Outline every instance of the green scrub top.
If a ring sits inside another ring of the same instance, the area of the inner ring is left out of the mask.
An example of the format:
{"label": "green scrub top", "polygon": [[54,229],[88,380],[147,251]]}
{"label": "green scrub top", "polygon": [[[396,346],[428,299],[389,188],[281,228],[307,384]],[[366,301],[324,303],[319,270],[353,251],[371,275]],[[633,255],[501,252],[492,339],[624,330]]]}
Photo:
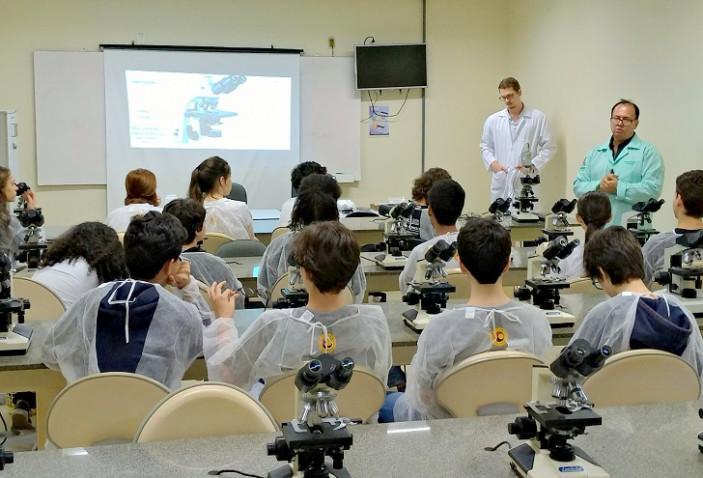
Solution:
{"label": "green scrub top", "polygon": [[636,134],[627,145],[619,153],[617,158],[613,159],[613,155],[608,143],[603,144],[596,147],[588,153],[580,167],[576,177],[573,182],[573,189],[576,196],[580,197],[587,192],[596,191],[602,178],[613,170],[618,178],[616,194],[608,194],[611,203],[612,215],[611,225],[622,225],[623,213],[628,217],[632,214],[632,205],[638,202],[660,197],[664,178],[665,170],[661,156],[652,144],[642,141]]}

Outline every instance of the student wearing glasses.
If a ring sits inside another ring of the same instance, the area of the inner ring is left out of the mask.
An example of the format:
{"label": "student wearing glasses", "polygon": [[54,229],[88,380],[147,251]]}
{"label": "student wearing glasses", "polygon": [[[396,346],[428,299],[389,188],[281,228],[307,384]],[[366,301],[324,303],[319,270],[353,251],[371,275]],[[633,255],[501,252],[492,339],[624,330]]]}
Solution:
{"label": "student wearing glasses", "polygon": [[589,191],[600,191],[608,194],[611,204],[613,225],[622,225],[623,214],[630,212],[634,203],[660,197],[664,178],[664,165],[660,154],[653,145],[642,140],[635,134],[640,112],[639,107],[631,101],[622,98],[611,108],[610,126],[612,134],[609,142],[597,146],[587,154],[573,182],[574,193],[578,198]]}

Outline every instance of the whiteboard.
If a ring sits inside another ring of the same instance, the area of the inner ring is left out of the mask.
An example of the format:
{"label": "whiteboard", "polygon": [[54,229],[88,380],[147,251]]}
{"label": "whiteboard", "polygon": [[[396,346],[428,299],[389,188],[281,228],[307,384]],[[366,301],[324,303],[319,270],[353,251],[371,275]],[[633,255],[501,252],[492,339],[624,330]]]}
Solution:
{"label": "whiteboard", "polygon": [[34,72],[35,94],[37,177],[38,185],[106,184],[105,149],[105,125],[103,57],[101,52],[36,51],[34,55]]}
{"label": "whiteboard", "polygon": [[[105,119],[103,52],[78,52],[36,51],[34,55],[37,171],[39,185],[55,185],[106,184]],[[341,182],[361,180],[360,155],[361,132],[360,121],[360,97],[354,86],[353,57],[301,57],[301,161],[313,160],[325,165],[330,173],[336,174]]]}

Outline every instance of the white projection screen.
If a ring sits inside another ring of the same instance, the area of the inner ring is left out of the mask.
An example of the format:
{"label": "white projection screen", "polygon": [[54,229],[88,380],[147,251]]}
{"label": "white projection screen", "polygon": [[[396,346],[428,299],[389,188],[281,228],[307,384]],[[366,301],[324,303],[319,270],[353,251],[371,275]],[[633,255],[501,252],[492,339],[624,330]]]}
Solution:
{"label": "white projection screen", "polygon": [[192,170],[204,159],[216,155],[226,159],[232,168],[233,181],[246,184],[249,207],[254,208],[278,208],[290,195],[290,170],[299,162],[300,54],[116,50],[106,50],[104,54],[107,205],[109,211],[124,203],[124,177],[131,169],[144,168],[154,171],[158,182],[158,191],[162,198],[171,195],[185,197]]}

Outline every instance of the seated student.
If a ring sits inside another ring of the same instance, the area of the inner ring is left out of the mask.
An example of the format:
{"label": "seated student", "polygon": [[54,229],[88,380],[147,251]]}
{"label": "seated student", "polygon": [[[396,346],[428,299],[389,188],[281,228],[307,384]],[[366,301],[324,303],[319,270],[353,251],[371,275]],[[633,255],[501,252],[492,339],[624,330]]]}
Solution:
{"label": "seated student", "polygon": [[128,277],[123,248],[114,229],[99,222],[85,222],[72,227],[51,243],[41,259],[40,267],[31,278],[51,289],[61,300],[68,310],[84,293],[95,288],[100,284]]}
{"label": "seated student", "polygon": [[125,232],[133,216],[146,214],[149,211],[154,210],[159,211],[160,198],[157,194],[157,183],[155,175],[151,171],[144,169],[136,169],[129,172],[125,179],[126,196],[124,202],[125,205],[110,212],[106,219],[106,224],[118,232]]}
{"label": "seated student", "polygon": [[[359,265],[360,252],[353,233],[335,220],[310,225],[294,235],[291,251],[293,258],[301,266],[301,275],[309,295],[309,301],[306,307],[294,309],[274,309],[266,311],[239,337],[231,319],[217,319],[205,334],[205,352],[208,368],[208,375],[211,380],[222,380],[249,390],[261,379],[265,380],[299,368],[312,357],[322,353],[329,353],[338,358],[352,357],[357,365],[368,368],[385,382],[391,363],[391,339],[387,321],[380,307],[373,305],[344,305],[344,291]],[[218,332],[213,337],[210,330]]]}
{"label": "seated student", "polygon": [[232,188],[231,170],[229,164],[223,159],[216,155],[205,160],[193,170],[189,188],[189,197],[204,205],[207,212],[206,216],[205,227],[206,232],[222,233],[234,239],[256,239],[253,229],[253,220],[250,210],[244,202],[232,200],[227,197],[230,193]]}
{"label": "seated student", "polygon": [[446,179],[452,179],[450,174],[444,168],[430,168],[419,177],[414,180],[412,191],[412,197],[415,207],[411,216],[408,222],[408,232],[417,236],[422,240],[427,240],[433,238],[435,233],[428,215],[427,204],[428,194],[435,182]]}
{"label": "seated student", "polygon": [[[292,230],[278,237],[268,245],[261,260],[257,280],[257,290],[264,303],[267,303],[272,292],[272,288],[278,279],[288,271],[288,259],[291,253],[295,237],[310,224],[327,221],[333,221],[337,222],[339,217],[336,202],[330,195],[318,190],[310,189],[303,189],[299,195],[293,210],[290,226]],[[355,303],[361,303],[365,294],[366,280],[361,264],[357,260],[357,268],[352,276],[350,285]]]}
{"label": "seated student", "polygon": [[406,393],[390,395],[378,419],[390,422],[390,410],[396,421],[423,419],[445,418],[451,416],[436,403],[434,388],[436,378],[442,373],[469,356],[491,350],[516,350],[544,357],[550,351],[552,344],[552,332],[546,316],[543,311],[531,305],[509,298],[503,291],[502,277],[508,269],[511,250],[510,233],[492,219],[470,217],[458,235],[458,249],[461,269],[467,276],[470,286],[470,295],[467,306],[444,311],[432,319],[419,337],[416,353],[409,368]]}
{"label": "seated student", "polygon": [[298,189],[298,194],[311,190],[319,191],[329,195],[337,202],[340,198],[342,193],[341,188],[335,178],[327,174],[319,174],[315,173],[307,176],[301,181],[299,191]]}
{"label": "seated student", "polygon": [[595,347],[609,345],[615,353],[632,349],[651,348],[662,350],[678,355],[698,371],[699,375],[703,372],[703,339],[694,317],[675,296],[667,293],[655,296],[643,282],[644,274],[643,258],[639,243],[630,232],[620,226],[614,226],[595,233],[586,245],[584,253],[584,267],[595,284],[599,283],[610,298],[593,308],[586,316],[570,341],[582,338]]}
{"label": "seated student", "polygon": [[[13,260],[19,252],[19,246],[23,242],[25,231],[15,215],[10,212],[6,204],[15,202],[17,198],[17,186],[14,178],[8,168],[0,166],[0,202],[2,202],[0,209],[0,249],[7,251],[10,256]],[[31,189],[22,194],[27,204],[27,209],[34,209],[37,207],[35,194]]]}
{"label": "seated student", "polygon": [[[428,194],[428,215],[435,233],[434,237],[416,246],[409,255],[403,270],[399,277],[399,290],[403,293],[407,290],[408,286],[414,279],[418,262],[423,260],[427,249],[440,240],[443,240],[450,244],[456,240],[457,234],[456,222],[462,212],[465,201],[465,193],[462,187],[456,181],[449,179],[436,181]],[[458,268],[458,264],[454,261],[450,261],[449,267]]]}
{"label": "seated student", "polygon": [[677,220],[677,225],[673,232],[663,232],[650,237],[642,249],[645,269],[645,283],[651,283],[657,271],[668,269],[669,265],[664,263],[666,249],[674,246],[679,235],[689,232],[695,232],[703,229],[703,170],[694,170],[683,173],[676,178],[676,190],[673,205],[674,214]]}
{"label": "seated student", "polygon": [[589,192],[578,198],[577,207],[576,220],[585,231],[585,240],[574,249],[570,255],[559,263],[561,270],[565,277],[570,278],[579,278],[586,277],[586,273],[583,267],[583,254],[584,246],[590,239],[593,233],[603,228],[611,219],[611,210],[610,201],[607,194],[600,192]]}
{"label": "seated student", "polygon": [[[160,382],[172,390],[179,387],[184,373],[195,359],[202,353],[202,325],[211,321],[213,317],[200,294],[197,284],[190,274],[190,263],[180,260],[181,247],[188,234],[175,217],[153,211],[132,220],[125,234],[124,243],[127,266],[131,279],[107,283],[83,295],[49,330],[44,344],[42,361],[50,368],[60,370],[69,383],[88,375],[101,372],[118,371],[142,374]],[[214,301],[214,312],[218,318],[228,313],[219,309],[220,301]],[[165,289],[166,284],[178,289],[173,293]]]}
{"label": "seated student", "polygon": [[244,294],[242,284],[235,276],[228,264],[221,258],[203,250],[199,247],[205,237],[204,224],[206,212],[203,206],[193,199],[175,199],[167,204],[163,210],[163,214],[170,214],[176,217],[185,229],[188,235],[182,248],[181,258],[185,259],[190,262],[191,275],[196,279],[208,285],[215,283],[224,282],[227,288],[237,293],[237,308],[244,308]]}
{"label": "seated student", "polygon": [[293,208],[300,188],[301,182],[304,178],[311,174],[318,174],[327,175],[327,168],[314,161],[306,161],[297,165],[291,172],[292,197],[286,200],[281,207],[281,213],[278,226],[281,227],[288,226]]}

